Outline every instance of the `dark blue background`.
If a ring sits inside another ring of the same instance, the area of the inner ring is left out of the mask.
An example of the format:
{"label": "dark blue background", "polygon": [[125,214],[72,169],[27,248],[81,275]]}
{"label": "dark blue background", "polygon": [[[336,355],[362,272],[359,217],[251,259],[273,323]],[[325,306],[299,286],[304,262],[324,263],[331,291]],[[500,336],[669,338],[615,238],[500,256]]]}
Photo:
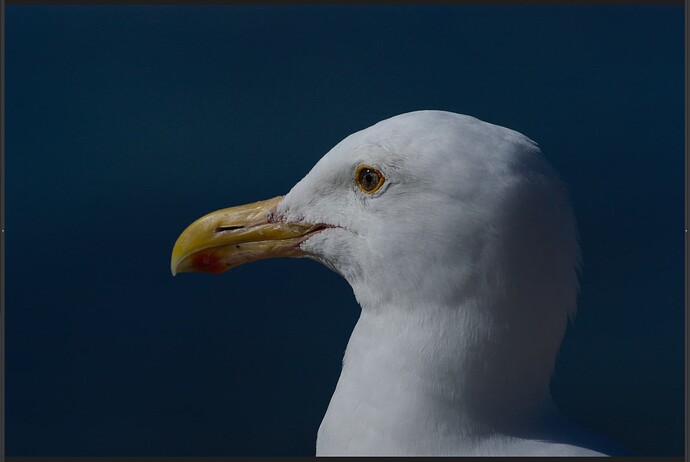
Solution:
{"label": "dark blue background", "polygon": [[169,260],[173,242],[186,225],[208,211],[286,193],[326,151],[348,134],[395,114],[421,109],[443,109],[467,114],[520,131],[536,140],[569,184],[579,224],[584,258],[579,314],[564,341],[552,386],[556,401],[573,420],[607,435],[643,455],[681,455],[683,451],[684,328],[683,13],[682,6],[397,6],[210,6],[8,6],[6,20],[6,345],[7,449],[9,455],[313,455],[316,432],[336,382],[344,348],[359,311],[348,284],[320,264],[304,260],[262,261],[216,277],[198,274],[170,277]]}

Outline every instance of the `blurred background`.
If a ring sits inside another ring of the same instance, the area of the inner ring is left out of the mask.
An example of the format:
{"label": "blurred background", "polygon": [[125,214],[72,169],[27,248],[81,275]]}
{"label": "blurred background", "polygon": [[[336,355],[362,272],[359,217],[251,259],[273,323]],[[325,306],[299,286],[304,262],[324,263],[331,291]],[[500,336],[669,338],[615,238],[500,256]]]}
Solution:
{"label": "blurred background", "polygon": [[520,131],[535,140],[569,185],[579,226],[584,260],[578,316],[569,329],[557,361],[552,390],[558,404],[573,421],[616,440],[641,455],[682,456],[684,445],[684,6],[452,6],[69,6],[11,5],[6,7],[6,442],[8,456],[141,455],[175,456],[314,455],[317,430],[339,375],[342,356],[360,310],[346,281],[317,263],[305,260],[268,260],[241,267],[223,275],[169,274],[170,251],[180,231],[205,212],[286,193],[329,149],[347,135],[396,114],[422,109],[440,109],[463,113]]}

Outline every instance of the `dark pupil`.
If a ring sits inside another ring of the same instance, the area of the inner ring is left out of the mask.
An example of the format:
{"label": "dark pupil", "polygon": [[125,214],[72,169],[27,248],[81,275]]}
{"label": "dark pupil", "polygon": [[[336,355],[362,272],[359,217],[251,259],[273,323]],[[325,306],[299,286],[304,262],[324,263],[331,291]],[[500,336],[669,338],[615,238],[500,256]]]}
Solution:
{"label": "dark pupil", "polygon": [[378,183],[378,175],[377,175],[369,170],[364,170],[362,177],[362,185],[366,190],[370,190],[374,188]]}

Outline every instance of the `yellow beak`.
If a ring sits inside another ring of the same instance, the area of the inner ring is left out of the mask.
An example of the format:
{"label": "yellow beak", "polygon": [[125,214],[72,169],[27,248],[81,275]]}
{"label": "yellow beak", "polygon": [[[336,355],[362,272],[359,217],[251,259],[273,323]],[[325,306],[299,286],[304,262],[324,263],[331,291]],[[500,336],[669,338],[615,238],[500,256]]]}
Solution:
{"label": "yellow beak", "polygon": [[283,196],[278,197],[245,205],[215,211],[200,218],[187,227],[177,240],[172,251],[171,268],[173,276],[178,272],[207,272],[217,274],[242,264],[268,258],[304,256],[299,246],[312,232],[323,229],[324,225],[317,225],[301,222],[285,222],[276,218],[276,208]]}

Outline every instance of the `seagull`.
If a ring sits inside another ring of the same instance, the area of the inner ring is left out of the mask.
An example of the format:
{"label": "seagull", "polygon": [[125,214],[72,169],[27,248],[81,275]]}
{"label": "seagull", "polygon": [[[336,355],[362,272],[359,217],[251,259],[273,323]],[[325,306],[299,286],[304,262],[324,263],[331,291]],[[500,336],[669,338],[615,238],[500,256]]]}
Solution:
{"label": "seagull", "polygon": [[580,252],[575,221],[565,184],[532,140],[515,131],[460,114],[429,110],[397,115],[347,137],[330,150],[285,196],[216,211],[193,222],[173,245],[171,271],[220,273],[242,264],[274,257],[304,257],[319,261],[348,280],[362,311],[346,347],[341,374],[316,439],[317,456],[592,456],[629,454],[626,450],[606,438],[572,423],[561,413],[550,394],[549,384],[556,356],[567,325],[576,312]]}

